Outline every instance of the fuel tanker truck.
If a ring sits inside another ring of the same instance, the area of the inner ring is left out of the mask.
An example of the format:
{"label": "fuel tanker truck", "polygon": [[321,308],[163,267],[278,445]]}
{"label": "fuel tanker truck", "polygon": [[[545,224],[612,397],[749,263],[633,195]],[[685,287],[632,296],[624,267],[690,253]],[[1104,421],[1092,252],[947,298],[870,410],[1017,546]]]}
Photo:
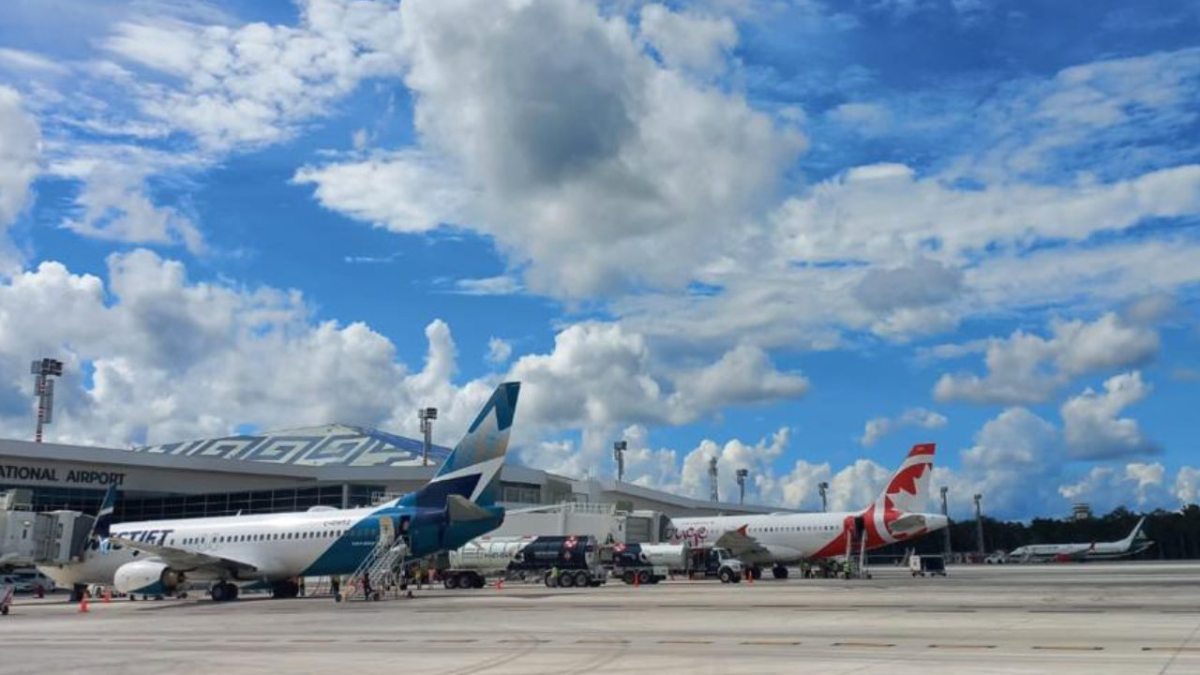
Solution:
{"label": "fuel tanker truck", "polygon": [[717,547],[691,548],[685,542],[677,544],[617,544],[613,549],[612,565],[613,575],[628,584],[657,583],[667,578],[671,573],[686,575],[690,578],[702,577],[717,578],[724,583],[737,583],[743,575],[744,564],[726,549]]}
{"label": "fuel tanker truck", "polygon": [[525,580],[538,579],[550,587],[580,587],[599,586],[607,580],[607,570],[600,561],[601,550],[594,536],[541,536],[537,537],[486,537],[473,540],[463,547],[448,554],[448,568],[442,572],[445,588],[481,588],[488,576]]}

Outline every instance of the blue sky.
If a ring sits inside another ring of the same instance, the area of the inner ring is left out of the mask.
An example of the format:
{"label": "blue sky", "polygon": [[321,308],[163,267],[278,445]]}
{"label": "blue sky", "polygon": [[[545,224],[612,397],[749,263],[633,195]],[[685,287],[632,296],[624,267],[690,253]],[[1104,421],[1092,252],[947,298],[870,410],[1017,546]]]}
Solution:
{"label": "blue sky", "polygon": [[46,352],[68,361],[54,438],[117,445],[345,420],[415,435],[417,406],[440,406],[439,441],[450,442],[494,384],[507,376],[527,382],[519,424],[520,461],[569,474],[611,475],[611,441],[630,441],[629,478],[677,492],[706,495],[705,459],[718,454],[727,495],[737,467],[752,470],[751,499],[806,509],[817,504],[816,483],[831,480],[835,506],[864,504],[911,443],[936,440],[940,475],[962,510],[976,490],[999,516],[1062,515],[1073,501],[1147,508],[1197,501],[1200,479],[1188,417],[1200,385],[1196,322],[1200,209],[1200,15],[1192,3],[858,2],[403,2],[8,2],[0,11],[0,368],[0,429],[15,438],[28,434],[31,399],[27,360]]}

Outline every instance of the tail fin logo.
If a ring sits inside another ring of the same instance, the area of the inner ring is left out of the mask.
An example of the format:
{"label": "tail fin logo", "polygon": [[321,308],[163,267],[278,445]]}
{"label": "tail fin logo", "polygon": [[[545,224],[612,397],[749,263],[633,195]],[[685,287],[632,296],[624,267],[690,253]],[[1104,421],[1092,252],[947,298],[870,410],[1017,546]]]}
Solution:
{"label": "tail fin logo", "polygon": [[927,493],[932,476],[932,472],[935,444],[921,444],[913,447],[900,467],[893,475],[880,499],[876,506],[885,510],[917,511]]}
{"label": "tail fin logo", "polygon": [[500,384],[477,416],[466,434],[447,458],[432,481],[415,495],[418,505],[440,508],[445,505],[447,495],[455,494],[481,505],[493,505],[498,489],[498,476],[505,457],[519,393],[520,383]]}

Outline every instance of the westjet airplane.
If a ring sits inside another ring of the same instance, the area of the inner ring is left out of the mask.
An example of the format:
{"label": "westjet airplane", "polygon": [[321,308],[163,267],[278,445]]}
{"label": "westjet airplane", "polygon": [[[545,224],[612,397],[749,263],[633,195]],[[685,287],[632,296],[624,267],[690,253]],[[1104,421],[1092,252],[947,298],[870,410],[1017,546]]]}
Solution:
{"label": "westjet airplane", "polygon": [[187,583],[212,582],[210,594],[216,602],[237,599],[240,584],[269,584],[275,597],[295,597],[298,593],[297,578],[305,576],[347,575],[355,573],[382,541],[407,547],[407,557],[420,557],[457,547],[502,525],[505,509],[494,505],[519,392],[519,383],[505,383],[498,387],[432,481],[418,491],[377,506],[349,509],[315,507],[304,512],[122,523],[110,527],[113,493],[107,496],[94,530],[96,544],[79,563],[39,568],[59,585],[112,584],[119,592],[141,595],[166,595]]}
{"label": "westjet airplane", "polygon": [[1141,531],[1145,520],[1143,516],[1128,536],[1121,540],[1110,542],[1101,542],[1070,544],[1036,544],[1019,547],[1007,554],[1006,560],[1018,562],[1041,561],[1056,561],[1061,562],[1114,559],[1135,555],[1148,549],[1154,542],[1146,537]]}
{"label": "westjet airplane", "polygon": [[756,578],[764,565],[771,564],[775,578],[787,578],[787,565],[807,560],[845,556],[848,550],[847,538],[851,536],[855,552],[859,549],[862,535],[865,530],[867,550],[910,539],[947,527],[947,518],[941,514],[917,512],[931,479],[935,444],[921,444],[914,447],[874,503],[862,510],[851,512],[791,513],[742,516],[727,516],[673,519],[672,542],[686,541],[693,547],[715,546],[728,549],[749,566]]}

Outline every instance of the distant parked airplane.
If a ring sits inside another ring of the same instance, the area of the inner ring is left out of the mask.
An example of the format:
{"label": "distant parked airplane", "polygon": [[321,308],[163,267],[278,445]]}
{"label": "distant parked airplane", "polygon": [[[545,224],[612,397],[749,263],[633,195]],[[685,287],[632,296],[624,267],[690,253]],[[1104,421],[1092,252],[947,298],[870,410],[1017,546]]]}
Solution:
{"label": "distant parked airplane", "polygon": [[1120,541],[1065,544],[1035,544],[1018,547],[1007,554],[1006,560],[1012,562],[1047,561],[1056,561],[1063,562],[1121,558],[1138,554],[1152,546],[1154,542],[1140,533],[1146,519],[1142,517],[1138,522],[1131,533]]}

